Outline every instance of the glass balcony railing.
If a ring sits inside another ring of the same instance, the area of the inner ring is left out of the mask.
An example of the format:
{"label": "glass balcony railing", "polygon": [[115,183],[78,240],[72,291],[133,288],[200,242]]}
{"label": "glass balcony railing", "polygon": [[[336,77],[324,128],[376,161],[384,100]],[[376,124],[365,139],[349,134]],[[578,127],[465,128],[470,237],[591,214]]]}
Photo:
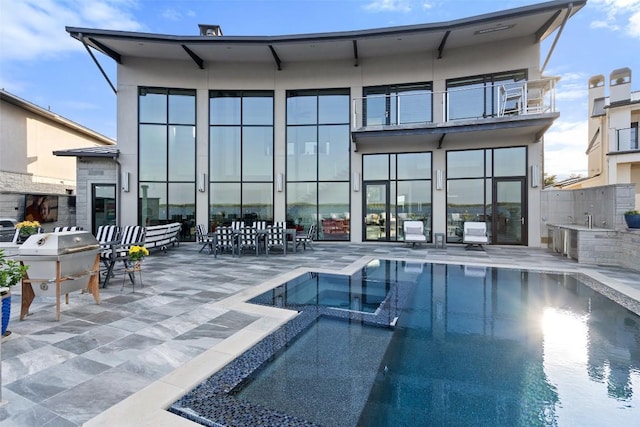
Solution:
{"label": "glass balcony railing", "polygon": [[633,127],[629,128],[620,129],[616,130],[616,151],[627,151],[638,150],[639,148],[638,127]]}
{"label": "glass balcony railing", "polygon": [[436,92],[426,91],[367,96],[353,99],[353,112],[352,125],[354,130],[361,130],[423,125],[461,120],[480,120],[491,118],[550,113],[556,111],[555,100],[555,77],[541,80],[491,85],[476,85],[454,88],[444,92]]}

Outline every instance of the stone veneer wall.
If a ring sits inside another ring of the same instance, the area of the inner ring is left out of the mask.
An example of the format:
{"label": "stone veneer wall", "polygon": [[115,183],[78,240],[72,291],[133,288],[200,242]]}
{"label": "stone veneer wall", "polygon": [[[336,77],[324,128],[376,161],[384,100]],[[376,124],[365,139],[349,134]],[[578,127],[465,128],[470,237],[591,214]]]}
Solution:
{"label": "stone veneer wall", "polygon": [[76,208],[69,205],[69,191],[74,192],[76,187],[67,183],[54,183],[47,179],[35,177],[31,174],[0,171],[0,181],[3,185],[0,189],[0,217],[7,218],[13,218],[20,221],[24,218],[25,206],[25,194],[32,194],[53,195],[58,196],[58,221],[54,223],[47,223],[43,225],[46,232],[56,226],[63,226],[76,225]]}
{"label": "stone veneer wall", "polygon": [[100,158],[79,157],[77,160],[77,181],[76,224],[91,232],[91,212],[92,184],[117,184],[117,164],[111,157]]}
{"label": "stone veneer wall", "polygon": [[[544,232],[549,224],[564,225],[574,224],[585,225],[585,212],[592,215],[594,228],[604,228],[618,230],[625,230],[624,212],[635,208],[635,184],[616,184],[589,188],[572,190],[562,190],[546,189],[541,192],[541,224],[542,236],[547,236],[548,232]],[[544,241],[540,243],[548,243]]]}

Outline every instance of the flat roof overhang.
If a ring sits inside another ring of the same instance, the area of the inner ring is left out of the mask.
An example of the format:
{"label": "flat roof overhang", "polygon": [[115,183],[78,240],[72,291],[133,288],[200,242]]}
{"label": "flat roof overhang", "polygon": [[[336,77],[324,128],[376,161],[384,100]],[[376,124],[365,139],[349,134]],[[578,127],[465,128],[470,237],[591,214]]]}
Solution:
{"label": "flat roof overhang", "polygon": [[398,143],[418,145],[424,148],[435,149],[446,148],[447,144],[458,143],[476,139],[501,141],[516,138],[522,138],[529,139],[532,144],[539,141],[547,130],[559,116],[559,113],[547,113],[533,115],[510,117],[491,118],[479,120],[459,120],[436,124],[428,124],[364,128],[352,131],[351,135],[356,151],[363,148],[378,149],[388,152],[390,147]]}
{"label": "flat roof overhang", "polygon": [[65,27],[70,36],[82,42],[92,56],[90,47],[108,56],[120,64],[126,64],[127,58],[135,58],[190,61],[199,68],[215,67],[215,63],[271,63],[279,70],[286,68],[288,63],[311,61],[350,61],[355,67],[370,58],[401,54],[432,55],[434,51],[438,58],[446,57],[451,49],[498,42],[515,38],[529,37],[536,42],[542,40],[563,27],[567,20],[585,6],[586,0],[565,1],[555,0],[538,4],[445,22],[353,31],[275,36],[180,36],[71,27]]}

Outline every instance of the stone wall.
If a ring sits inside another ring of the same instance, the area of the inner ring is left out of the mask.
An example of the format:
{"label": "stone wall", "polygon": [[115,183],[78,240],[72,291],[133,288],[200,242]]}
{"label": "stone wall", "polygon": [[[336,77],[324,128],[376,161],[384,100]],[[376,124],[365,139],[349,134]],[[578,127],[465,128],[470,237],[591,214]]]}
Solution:
{"label": "stone wall", "polygon": [[63,226],[76,225],[76,208],[69,203],[70,198],[75,198],[75,186],[64,182],[56,183],[51,180],[30,174],[22,173],[0,172],[0,181],[3,185],[0,189],[0,217],[5,218],[13,218],[19,221],[23,220],[25,212],[25,195],[30,194],[58,196],[58,221],[54,223],[47,223],[42,226],[47,230],[52,229],[56,226]]}
{"label": "stone wall", "polygon": [[81,157],[77,159],[77,184],[76,219],[77,225],[82,227],[86,230],[91,230],[92,210],[92,184],[117,184],[117,163],[111,158],[95,158]]}
{"label": "stone wall", "polygon": [[592,215],[594,227],[618,230],[625,230],[624,212],[635,208],[635,184],[617,184],[604,186],[572,190],[562,190],[546,189],[541,192],[541,226],[543,231],[542,236],[546,236],[545,230],[549,224],[584,225],[586,220],[586,212]]}

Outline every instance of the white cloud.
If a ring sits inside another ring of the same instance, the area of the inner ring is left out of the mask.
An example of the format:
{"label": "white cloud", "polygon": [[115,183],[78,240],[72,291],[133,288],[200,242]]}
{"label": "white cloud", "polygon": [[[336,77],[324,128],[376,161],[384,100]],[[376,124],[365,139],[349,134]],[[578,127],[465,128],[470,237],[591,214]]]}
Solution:
{"label": "white cloud", "polygon": [[640,39],[640,0],[591,0],[590,4],[592,4],[602,12],[604,19],[595,20],[591,22],[591,28],[607,29],[611,31],[623,31],[630,37]]}
{"label": "white cloud", "polygon": [[64,53],[84,49],[78,41],[72,39],[65,30],[65,26],[72,26],[137,31],[143,26],[133,18],[132,12],[136,5],[134,0],[15,0],[13,1],[2,1],[2,13],[0,13],[0,61],[17,60],[21,61],[38,60],[58,57]]}
{"label": "white cloud", "polygon": [[412,0],[373,0],[373,1],[363,7],[366,10],[376,12],[410,12],[412,9]]}
{"label": "white cloud", "polygon": [[548,174],[566,178],[573,174],[578,175],[587,176],[587,156],[585,153],[587,146],[588,124],[586,120],[577,122],[567,122],[559,119],[545,135],[544,157],[545,159],[544,172]]}

